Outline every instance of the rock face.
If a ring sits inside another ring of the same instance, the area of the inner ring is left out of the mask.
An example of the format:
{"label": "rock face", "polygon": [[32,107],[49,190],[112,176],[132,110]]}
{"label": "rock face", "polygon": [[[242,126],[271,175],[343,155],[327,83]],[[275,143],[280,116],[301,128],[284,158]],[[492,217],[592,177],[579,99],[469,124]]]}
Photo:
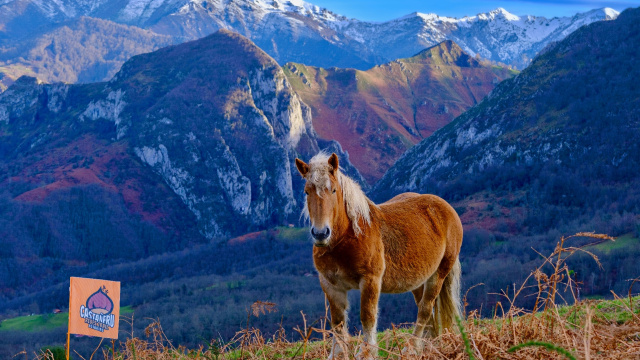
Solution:
{"label": "rock face", "polygon": [[622,13],[617,20],[592,24],[579,30],[561,42],[549,48],[516,77],[502,82],[485,100],[405,153],[376,185],[374,191],[383,199],[404,191],[428,192],[438,190],[458,199],[492,189],[506,189],[517,199],[509,199],[513,207],[528,203],[528,209],[573,208],[587,214],[591,208],[614,206],[617,194],[624,189],[626,201],[618,207],[619,211],[635,211],[639,205],[636,188],[640,178],[640,148],[636,140],[640,135],[640,106],[635,80],[640,74],[634,53],[640,44],[640,9],[631,9]]}
{"label": "rock face", "polygon": [[334,68],[326,69],[291,63],[284,66],[284,71],[295,90],[311,108],[314,127],[321,138],[337,140],[349,152],[351,161],[355,164],[366,179],[373,185],[404,151],[449,122],[455,117],[480,101],[501,81],[517,73],[502,67],[496,67],[486,63],[481,63],[467,54],[456,44],[451,41],[445,41],[410,58],[400,59],[365,71]]}
{"label": "rock face", "polygon": [[34,79],[22,78],[0,96],[0,109],[5,156],[3,162],[10,163],[26,145],[16,137],[20,131],[31,130],[29,152],[43,151],[53,135],[52,127],[63,128],[63,136],[71,138],[94,132],[99,124],[113,146],[121,145],[148,170],[157,174],[193,215],[202,234],[209,239],[229,236],[297,220],[302,196],[299,178],[290,170],[295,156],[308,158],[320,150],[311,122],[309,109],[292,90],[282,70],[275,61],[244,37],[227,31],[221,31],[203,39],[165,48],[155,52],[134,57],[107,83],[84,85],[38,85]]}
{"label": "rock face", "polygon": [[[221,29],[233,30],[249,38],[279,63],[294,62],[315,66],[365,69],[400,58],[406,58],[446,40],[453,40],[468,54],[511,65],[521,69],[528,65],[537,52],[549,43],[561,40],[580,26],[597,21],[614,19],[618,14],[615,10],[604,8],[568,17],[548,19],[534,16],[516,16],[502,9],[458,19],[418,13],[382,23],[373,23],[350,19],[301,0],[284,1],[244,0],[153,0],[97,1],[71,0],[67,1],[11,0],[0,4],[1,71],[5,78],[0,80],[6,86],[21,75],[37,76],[45,82],[106,80],[132,55],[155,50],[158,46],[201,38]],[[70,52],[56,56],[61,47]],[[75,22],[82,16],[96,18]],[[130,26],[116,26],[113,22]]]}

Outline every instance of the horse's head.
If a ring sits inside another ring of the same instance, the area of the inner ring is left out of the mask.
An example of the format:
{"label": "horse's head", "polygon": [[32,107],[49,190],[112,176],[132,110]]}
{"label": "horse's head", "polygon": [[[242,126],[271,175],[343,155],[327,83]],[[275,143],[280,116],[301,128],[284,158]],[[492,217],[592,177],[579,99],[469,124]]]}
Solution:
{"label": "horse's head", "polygon": [[309,218],[311,235],[314,241],[314,245],[321,247],[328,246],[334,233],[338,230],[341,222],[346,220],[344,214],[343,195],[339,180],[338,181],[339,164],[337,155],[334,152],[330,157],[322,156],[317,156],[312,159],[309,164],[299,159],[295,160],[297,169],[306,180],[305,189],[307,206],[306,210]]}

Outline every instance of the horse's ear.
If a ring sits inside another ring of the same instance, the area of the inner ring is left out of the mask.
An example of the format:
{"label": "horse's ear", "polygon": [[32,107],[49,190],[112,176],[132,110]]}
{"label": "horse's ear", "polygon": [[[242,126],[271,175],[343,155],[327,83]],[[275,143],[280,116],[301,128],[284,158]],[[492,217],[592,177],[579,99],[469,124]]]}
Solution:
{"label": "horse's ear", "polygon": [[297,158],[295,160],[296,166],[299,172],[302,176],[303,177],[305,177],[309,170],[310,169],[308,164],[307,164],[303,161]]}
{"label": "horse's ear", "polygon": [[332,153],[332,154],[328,160],[329,165],[331,165],[332,169],[332,173],[335,174],[339,167],[339,163],[338,156],[334,153]]}

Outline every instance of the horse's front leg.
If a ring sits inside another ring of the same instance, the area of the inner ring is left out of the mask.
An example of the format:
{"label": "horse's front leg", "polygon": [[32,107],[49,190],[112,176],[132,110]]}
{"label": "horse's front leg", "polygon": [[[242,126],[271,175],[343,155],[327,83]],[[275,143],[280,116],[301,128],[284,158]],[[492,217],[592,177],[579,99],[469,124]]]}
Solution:
{"label": "horse's front leg", "polygon": [[369,277],[362,280],[360,284],[361,296],[361,312],[360,316],[363,330],[363,342],[357,355],[357,359],[374,359],[377,352],[377,335],[376,328],[377,322],[378,304],[381,288],[382,279],[378,277]]}
{"label": "horse's front leg", "polygon": [[344,352],[343,346],[346,346],[348,338],[347,317],[346,315],[348,306],[347,290],[345,290],[334,287],[321,277],[321,285],[329,303],[331,319],[331,327],[334,334],[333,338],[331,351],[328,359],[330,360],[339,359]]}

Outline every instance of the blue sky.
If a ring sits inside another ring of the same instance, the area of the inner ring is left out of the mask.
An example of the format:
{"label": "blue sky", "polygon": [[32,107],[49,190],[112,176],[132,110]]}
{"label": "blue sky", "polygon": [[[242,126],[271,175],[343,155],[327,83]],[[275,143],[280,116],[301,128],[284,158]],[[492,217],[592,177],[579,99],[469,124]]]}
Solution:
{"label": "blue sky", "polygon": [[443,16],[461,17],[467,15],[471,16],[481,12],[486,12],[501,7],[516,15],[532,15],[549,17],[560,16],[571,16],[578,12],[582,12],[597,8],[608,7],[621,11],[629,7],[640,7],[640,0],[634,1],[611,1],[569,0],[558,1],[542,0],[530,0],[526,1],[520,0],[503,1],[493,0],[358,0],[304,0],[310,3],[326,8],[334,12],[350,17],[368,21],[385,21],[400,17],[417,11],[424,13],[436,13]]}

